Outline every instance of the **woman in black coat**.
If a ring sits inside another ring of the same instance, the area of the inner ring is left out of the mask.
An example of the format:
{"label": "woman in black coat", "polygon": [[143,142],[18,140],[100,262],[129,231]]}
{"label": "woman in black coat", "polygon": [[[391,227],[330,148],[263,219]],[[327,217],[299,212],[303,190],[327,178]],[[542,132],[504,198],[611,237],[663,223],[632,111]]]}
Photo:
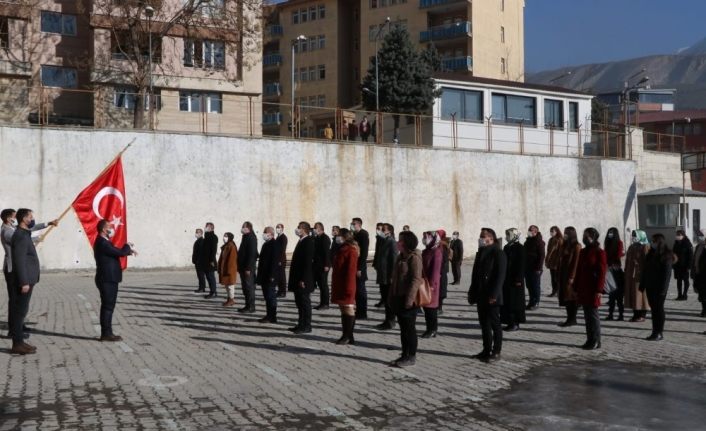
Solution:
{"label": "woman in black coat", "polygon": [[651,248],[646,257],[644,268],[641,276],[640,291],[646,291],[652,314],[652,334],[645,340],[654,341],[662,340],[663,336],[663,331],[666,318],[665,314],[664,305],[670,282],[674,259],[673,254],[666,243],[665,237],[661,234],[655,234],[652,238]]}
{"label": "woman in black coat", "polygon": [[436,231],[440,238],[440,246],[442,249],[442,258],[440,282],[440,287],[439,306],[436,313],[439,315],[443,314],[443,300],[447,298],[448,288],[448,273],[450,269],[450,259],[451,251],[448,238],[447,239],[445,231],[441,230]]}
{"label": "woman in black coat", "polygon": [[520,241],[519,229],[512,228],[505,231],[507,243],[504,248],[504,252],[507,260],[506,275],[503,287],[503,291],[504,303],[501,310],[501,321],[508,326],[503,329],[510,332],[519,330],[519,324],[525,322],[525,297],[524,280],[526,265],[526,252]]}
{"label": "woman in black coat", "polygon": [[673,250],[676,260],[673,265],[674,277],[677,281],[678,296],[675,300],[687,300],[687,295],[689,287],[689,271],[691,267],[693,255],[693,245],[683,230],[677,230]]}

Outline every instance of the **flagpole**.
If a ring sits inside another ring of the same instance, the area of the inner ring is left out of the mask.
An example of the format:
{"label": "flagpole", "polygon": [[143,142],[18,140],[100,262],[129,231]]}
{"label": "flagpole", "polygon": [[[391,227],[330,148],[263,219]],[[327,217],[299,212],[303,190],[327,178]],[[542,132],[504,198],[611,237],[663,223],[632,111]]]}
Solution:
{"label": "flagpole", "polygon": [[[135,142],[136,138],[133,138],[110,162],[95,178],[94,181],[106,172],[131,146]],[[49,228],[39,237],[37,241],[37,245],[44,241],[44,240],[54,228],[56,226],[49,226]],[[58,224],[68,213],[73,207],[73,201],[61,214],[56,220]]]}

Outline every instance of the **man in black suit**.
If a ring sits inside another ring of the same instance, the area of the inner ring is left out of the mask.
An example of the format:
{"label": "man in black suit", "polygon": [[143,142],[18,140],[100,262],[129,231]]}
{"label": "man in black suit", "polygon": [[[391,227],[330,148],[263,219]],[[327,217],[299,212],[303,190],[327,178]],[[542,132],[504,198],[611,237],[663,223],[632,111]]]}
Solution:
{"label": "man in black suit", "polygon": [[479,240],[479,249],[473,267],[471,285],[468,294],[468,301],[470,305],[477,304],[479,322],[482,330],[483,346],[483,351],[474,357],[485,362],[499,361],[503,338],[500,315],[500,309],[503,304],[503,286],[505,279],[507,262],[504,251],[500,249],[495,232],[489,228],[482,228]]}
{"label": "man in black suit", "polygon": [[353,218],[351,224],[351,229],[354,233],[354,240],[358,243],[360,250],[358,261],[356,299],[356,318],[359,320],[367,320],[367,292],[365,284],[367,280],[367,261],[369,245],[369,235],[367,231],[361,228],[363,223],[361,218]]}
{"label": "man in black suit", "polygon": [[204,241],[203,236],[203,230],[199,228],[200,229],[196,229],[195,236],[195,241],[193,246],[192,257],[192,263],[195,267],[198,281],[198,289],[195,291],[196,293],[205,292],[205,273],[201,269],[198,264],[199,256],[200,256]]}
{"label": "man in black suit", "polygon": [[298,325],[289,329],[296,334],[311,333],[311,315],[312,313],[310,296],[315,287],[313,264],[315,248],[314,239],[310,234],[311,228],[310,224],[306,222],[300,222],[298,226],[295,230],[295,234],[299,239],[294,251],[290,265],[289,282],[288,290],[294,292],[295,300],[298,311]]}
{"label": "man in black suit", "polygon": [[209,222],[205,224],[205,231],[204,238],[200,253],[197,260],[197,266],[204,274],[209,285],[210,293],[204,297],[207,299],[212,298],[217,296],[217,286],[215,276],[215,272],[218,266],[217,263],[216,255],[218,248],[218,239],[214,231],[215,228],[213,223]]}
{"label": "man in black suit", "polygon": [[[376,225],[376,230],[375,243],[373,263],[372,265],[375,270],[379,274],[380,270],[378,269],[379,261],[381,257],[380,249],[384,241],[383,227],[384,223],[378,222]],[[380,292],[381,296],[379,301],[375,305],[376,308],[383,306],[385,301],[382,292],[382,286],[379,280],[377,282],[380,288]]]}
{"label": "man in black suit", "polygon": [[277,323],[277,287],[280,265],[281,253],[279,249],[279,242],[274,238],[275,232],[273,228],[269,226],[265,228],[263,235],[263,243],[261,248],[257,270],[256,282],[262,287],[263,294],[266,304],[266,316],[258,320],[261,323]]}
{"label": "man in black suit", "polygon": [[13,272],[13,291],[11,310],[12,346],[11,353],[23,355],[36,353],[36,347],[25,342],[24,327],[24,322],[29,309],[30,299],[35,286],[40,280],[40,264],[31,235],[35,222],[32,210],[21,207],[16,214],[18,226],[12,236],[11,243],[11,257]]}
{"label": "man in black suit", "polygon": [[461,272],[461,268],[463,260],[463,242],[459,236],[459,232],[455,231],[452,235],[452,239],[450,243],[450,248],[452,252],[451,266],[452,268],[453,280],[452,285],[456,285],[460,284],[462,274]]}
{"label": "man in black suit", "polygon": [[253,231],[253,227],[251,222],[247,221],[243,223],[241,230],[242,238],[238,254],[238,271],[240,275],[243,294],[245,301],[245,306],[237,311],[250,314],[255,312],[255,276],[257,260],[257,239]]}
{"label": "man in black suit", "polygon": [[315,281],[320,291],[320,298],[319,305],[315,308],[318,310],[324,310],[329,309],[330,300],[328,278],[329,271],[331,267],[331,258],[330,253],[331,243],[331,239],[325,232],[324,226],[320,221],[315,224],[315,242],[314,271]]}
{"label": "man in black suit", "polygon": [[278,290],[277,297],[282,298],[286,297],[287,288],[286,267],[286,254],[288,242],[288,238],[284,232],[284,227],[282,223],[276,225],[276,237],[281,255],[277,279]]}
{"label": "man in black suit", "polygon": [[119,258],[137,254],[132,248],[130,244],[124,244],[121,249],[113,245],[110,239],[115,233],[108,220],[99,220],[97,227],[98,235],[94,243],[94,256],[96,263],[96,271],[95,282],[100,294],[101,301],[100,316],[101,334],[100,341],[114,342],[121,341],[122,337],[114,334],[112,330],[112,315],[117,302],[118,286],[122,279],[122,270]]}
{"label": "man in black suit", "polygon": [[395,322],[395,312],[393,311],[392,304],[389,304],[387,300],[392,282],[394,268],[399,252],[397,242],[395,239],[394,226],[388,223],[384,223],[382,230],[382,241],[377,252],[381,254],[374,256],[377,263],[376,271],[377,273],[377,281],[380,287],[381,295],[381,301],[385,308],[385,320],[380,324],[375,327],[380,330],[388,330],[394,328]]}

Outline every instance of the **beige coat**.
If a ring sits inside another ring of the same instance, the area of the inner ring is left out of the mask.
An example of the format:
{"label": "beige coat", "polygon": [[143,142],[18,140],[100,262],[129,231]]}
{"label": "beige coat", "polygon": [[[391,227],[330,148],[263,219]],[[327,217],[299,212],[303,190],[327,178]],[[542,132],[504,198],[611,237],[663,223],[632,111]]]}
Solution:
{"label": "beige coat", "polygon": [[645,258],[650,246],[637,243],[630,246],[627,252],[625,263],[625,284],[624,303],[625,307],[635,310],[650,310],[646,293],[639,290],[641,277],[645,262]]}

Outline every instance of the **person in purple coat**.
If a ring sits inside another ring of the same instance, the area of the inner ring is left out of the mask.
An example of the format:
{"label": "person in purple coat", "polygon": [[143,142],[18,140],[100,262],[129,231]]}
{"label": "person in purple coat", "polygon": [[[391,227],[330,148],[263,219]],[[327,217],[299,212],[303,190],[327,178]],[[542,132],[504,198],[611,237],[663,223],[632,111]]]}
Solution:
{"label": "person in purple coat", "polygon": [[426,338],[436,337],[438,329],[438,313],[440,290],[440,274],[442,262],[442,251],[440,238],[436,232],[429,231],[424,233],[423,238],[423,243],[425,247],[422,253],[422,262],[423,260],[422,273],[423,277],[429,284],[431,288],[431,303],[424,307],[424,312],[426,324],[426,330],[421,337]]}

